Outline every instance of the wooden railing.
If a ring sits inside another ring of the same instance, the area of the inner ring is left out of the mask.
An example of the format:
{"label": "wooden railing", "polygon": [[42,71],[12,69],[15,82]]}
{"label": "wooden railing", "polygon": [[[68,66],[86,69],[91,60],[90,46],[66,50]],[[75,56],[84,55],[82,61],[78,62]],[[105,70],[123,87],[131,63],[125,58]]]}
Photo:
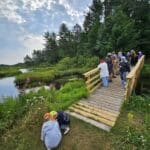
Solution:
{"label": "wooden railing", "polygon": [[125,100],[127,100],[132,93],[132,92],[135,88],[140,75],[140,73],[144,64],[144,62],[145,56],[142,56],[138,61],[136,65],[135,66],[127,76],[126,79],[127,79],[127,83],[125,91],[125,95],[123,96],[125,96]]}
{"label": "wooden railing", "polygon": [[98,68],[94,68],[96,69],[93,69],[85,73],[84,72],[84,76],[86,80],[86,84],[88,92],[91,93],[95,90],[100,86],[100,69]]}

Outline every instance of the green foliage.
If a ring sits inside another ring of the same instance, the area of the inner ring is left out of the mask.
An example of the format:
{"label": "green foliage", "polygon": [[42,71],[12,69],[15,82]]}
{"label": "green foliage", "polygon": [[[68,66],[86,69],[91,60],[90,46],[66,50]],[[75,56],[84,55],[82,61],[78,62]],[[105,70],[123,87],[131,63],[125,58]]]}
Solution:
{"label": "green foliage", "polygon": [[[79,77],[80,77],[84,76],[82,74],[94,67],[96,67],[99,62],[99,58],[95,56],[96,57],[87,57],[81,56],[79,55],[78,57],[70,58],[71,57],[66,57],[59,61],[59,63],[50,67],[44,67],[34,68],[33,67],[32,72],[25,73],[17,76],[15,81],[17,85],[18,85],[21,87],[26,87],[24,88],[38,86],[46,84],[49,84],[53,81],[61,78],[65,78],[65,76],[69,76],[76,75]],[[27,79],[29,79],[30,77],[30,80],[27,84]]]}
{"label": "green foliage", "polygon": [[137,46],[137,41],[138,33],[134,28],[134,21],[129,18],[124,12],[118,9],[118,10],[115,11],[113,15],[109,16],[106,18],[104,26],[102,26],[102,30],[100,27],[99,32],[99,36],[98,36],[96,48],[100,49],[100,55],[104,55],[107,54],[103,51],[109,51],[116,50],[116,51],[120,50],[124,51],[128,51],[133,48]]}
{"label": "green foliage", "polygon": [[132,111],[137,111],[146,112],[150,112],[150,98],[146,97],[146,98],[139,96],[131,96],[129,100],[126,104],[125,106],[127,110]]}
{"label": "green foliage", "polygon": [[149,80],[150,78],[150,65],[148,64],[144,64],[144,65],[143,69],[141,73],[142,73],[142,78]]}
{"label": "green foliage", "polygon": [[74,102],[84,97],[84,98],[87,97],[87,92],[85,84],[83,80],[80,80],[76,81],[68,82],[68,83],[64,85],[64,87],[60,89],[56,95],[55,93],[55,99],[56,99],[54,104],[53,105],[49,105],[49,109],[51,110],[55,109],[53,110],[63,110],[67,108],[69,106]]}
{"label": "green foliage", "polygon": [[[15,79],[16,84],[20,86],[24,86],[28,87],[30,86],[41,85],[45,83],[50,83],[53,79],[54,81],[56,74],[57,76],[57,71],[53,70],[43,70],[43,68],[40,72],[40,70],[38,71],[25,73],[20,75],[16,76],[16,81]],[[29,77],[30,79],[30,80],[28,84],[26,86],[27,80]]]}

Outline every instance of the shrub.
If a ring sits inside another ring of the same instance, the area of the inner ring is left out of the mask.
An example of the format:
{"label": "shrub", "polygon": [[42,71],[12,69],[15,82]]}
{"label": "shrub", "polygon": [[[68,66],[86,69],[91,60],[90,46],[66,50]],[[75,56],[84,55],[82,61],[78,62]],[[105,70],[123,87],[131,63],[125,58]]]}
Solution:
{"label": "shrub", "polygon": [[133,95],[135,96],[131,96],[128,102],[125,103],[125,105],[126,109],[130,111],[130,110],[133,111],[137,111],[140,112],[138,111],[145,112],[150,112],[150,108],[149,110],[150,106],[150,98],[146,97],[144,97]]}

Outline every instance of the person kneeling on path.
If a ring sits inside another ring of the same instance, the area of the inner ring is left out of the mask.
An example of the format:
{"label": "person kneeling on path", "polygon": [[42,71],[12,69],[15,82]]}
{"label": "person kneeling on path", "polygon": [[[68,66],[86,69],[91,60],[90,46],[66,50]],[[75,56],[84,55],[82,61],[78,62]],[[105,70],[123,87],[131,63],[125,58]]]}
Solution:
{"label": "person kneeling on path", "polygon": [[59,144],[62,138],[61,132],[59,126],[58,122],[57,121],[50,113],[46,113],[44,116],[44,119],[45,121],[42,126],[41,135],[41,139],[44,143],[47,149],[48,150],[50,150],[57,147]]}
{"label": "person kneeling on path", "polygon": [[69,125],[70,127],[70,118],[68,114],[66,112],[62,111],[56,111],[58,112],[54,111],[52,111],[49,113],[53,116],[55,117],[53,118],[56,118],[59,124],[60,128],[63,132],[64,136],[65,135],[69,132],[70,128]]}

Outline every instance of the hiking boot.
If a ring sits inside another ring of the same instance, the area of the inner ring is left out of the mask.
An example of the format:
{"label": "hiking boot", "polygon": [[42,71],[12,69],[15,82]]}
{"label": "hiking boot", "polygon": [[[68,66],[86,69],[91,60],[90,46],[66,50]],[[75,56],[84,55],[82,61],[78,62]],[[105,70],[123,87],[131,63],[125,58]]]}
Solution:
{"label": "hiking boot", "polygon": [[71,128],[67,127],[64,132],[64,136],[65,135],[71,130],[69,129]]}

